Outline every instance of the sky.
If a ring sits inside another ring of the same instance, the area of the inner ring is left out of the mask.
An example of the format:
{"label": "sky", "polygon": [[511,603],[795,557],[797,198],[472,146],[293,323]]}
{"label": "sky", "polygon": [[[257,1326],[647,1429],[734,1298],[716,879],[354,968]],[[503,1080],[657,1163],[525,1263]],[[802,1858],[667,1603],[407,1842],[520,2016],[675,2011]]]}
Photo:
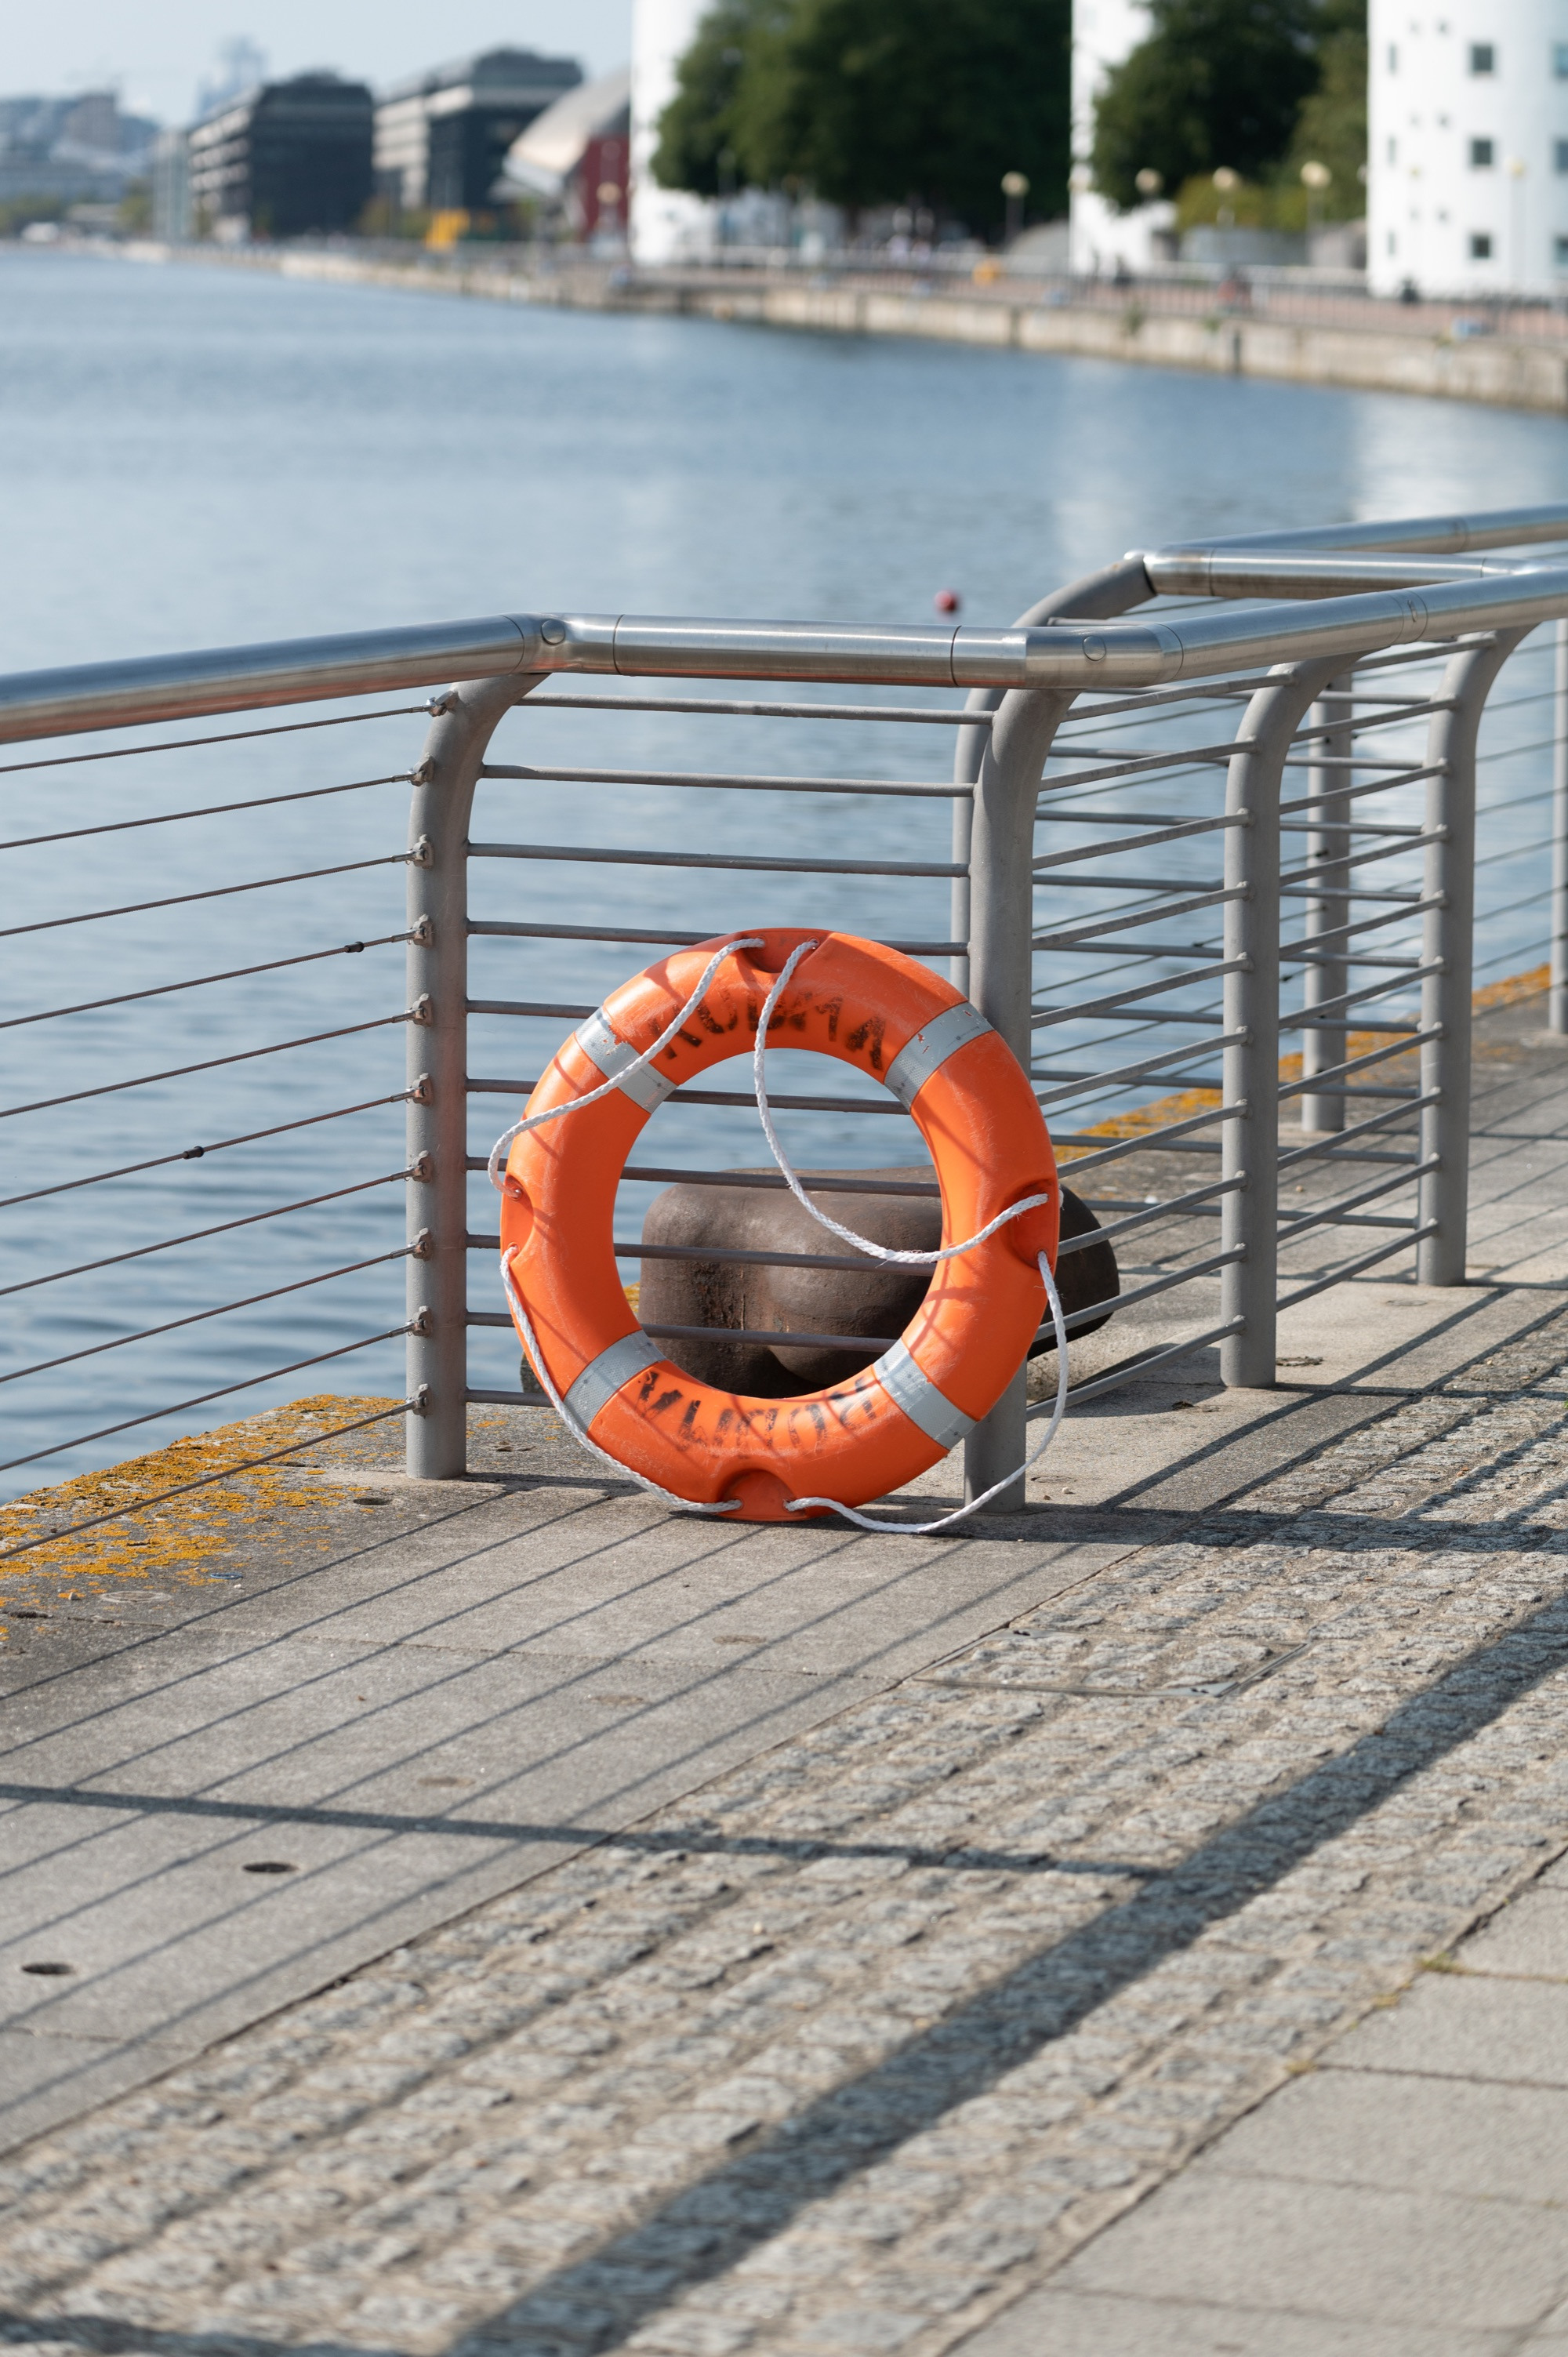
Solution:
{"label": "sky", "polygon": [[199,0],[65,0],[62,5],[10,9],[0,59],[1,95],[118,86],[124,108],[173,123],[189,119],[199,82],[213,73],[219,46],[234,36],[247,36],[265,52],[269,72],[281,76],[313,67],[330,66],[378,88],[434,63],[479,48],[511,45],[578,58],[590,76],[627,63],[629,58],[631,0],[445,0],[438,10],[413,0],[238,0],[232,10]]}

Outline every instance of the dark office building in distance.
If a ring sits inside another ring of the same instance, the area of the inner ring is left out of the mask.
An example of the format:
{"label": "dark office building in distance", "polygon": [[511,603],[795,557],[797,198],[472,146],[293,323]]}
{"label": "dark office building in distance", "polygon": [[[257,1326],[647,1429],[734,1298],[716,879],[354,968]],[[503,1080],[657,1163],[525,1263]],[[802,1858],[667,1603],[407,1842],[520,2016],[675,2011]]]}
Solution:
{"label": "dark office building in distance", "polygon": [[398,211],[485,211],[510,145],[535,118],[584,78],[575,60],[502,48],[435,68],[392,89],[376,107],[375,160],[378,192]]}
{"label": "dark office building in distance", "polygon": [[284,81],[262,84],[222,104],[189,133],[189,199],[194,217],[219,236],[285,237],[353,229],[372,192],[373,101],[369,87],[326,72],[309,72]]}

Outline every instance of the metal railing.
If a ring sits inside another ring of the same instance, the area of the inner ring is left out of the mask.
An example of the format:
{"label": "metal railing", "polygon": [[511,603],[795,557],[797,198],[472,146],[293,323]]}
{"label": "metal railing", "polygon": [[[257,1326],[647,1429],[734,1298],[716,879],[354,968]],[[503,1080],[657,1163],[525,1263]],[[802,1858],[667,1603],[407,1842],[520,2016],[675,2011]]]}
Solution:
{"label": "metal railing", "polygon": [[[1273,1383],[1281,1310],[1403,1254],[1428,1285],[1464,1280],[1473,985],[1550,949],[1552,1025],[1568,1024],[1568,558],[1481,555],[1568,538],[1568,506],[1151,550],[1057,593],[1010,630],[863,628],[530,616],[0,678],[0,737],[18,818],[5,848],[35,865],[9,899],[18,972],[5,1024],[26,1084],[3,1112],[16,1173],[0,1203],[16,1231],[3,1285],[17,1321],[5,1476],[91,1465],[225,1400],[292,1396],[306,1369],[407,1370],[394,1404],[354,1403],[348,1425],[405,1414],[410,1471],[440,1480],[464,1471],[468,1409],[521,1399],[510,1318],[489,1285],[496,1229],[484,1152],[569,1028],[650,953],[757,923],[809,922],[869,934],[947,965],[1031,1071],[1065,1167],[1122,1258],[1116,1317],[1077,1371],[1079,1400],[1208,1349],[1230,1384]],[[641,1242],[641,1215],[666,1184],[728,1184],[757,1154],[748,1091],[681,1090],[659,1111],[626,1176],[615,1240],[626,1267],[682,1249]],[[785,1056],[774,1083],[798,1165],[920,1172],[925,1152],[901,1105],[792,1076]],[[967,1445],[972,1496],[1021,1462],[1028,1403],[1024,1373]],[[188,723],[309,704],[331,710],[187,734]],[[168,776],[176,808],[129,807],[131,779]],[[407,845],[394,841],[384,790],[413,786]],[[407,1307],[392,1310],[384,1280],[402,1261]],[[407,982],[395,996],[383,959],[402,944]],[[703,1248],[705,1260],[801,1258]]]}

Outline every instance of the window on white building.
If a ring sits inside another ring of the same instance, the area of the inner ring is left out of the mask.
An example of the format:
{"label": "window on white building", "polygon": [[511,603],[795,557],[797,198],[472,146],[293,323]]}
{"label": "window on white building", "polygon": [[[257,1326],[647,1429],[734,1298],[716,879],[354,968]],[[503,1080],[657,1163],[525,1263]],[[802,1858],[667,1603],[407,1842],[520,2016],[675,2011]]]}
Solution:
{"label": "window on white building", "polygon": [[1390,45],[1387,54],[1388,61],[1388,70],[1391,74],[1397,74],[1399,65],[1399,52],[1396,45]]}
{"label": "window on white building", "polygon": [[1493,243],[1490,232],[1471,232],[1468,239],[1469,258],[1475,261],[1485,261],[1492,258]]}
{"label": "window on white building", "polygon": [[1474,76],[1489,76],[1496,72],[1496,46],[1489,44],[1471,44],[1469,50],[1469,71]]}
{"label": "window on white building", "polygon": [[1554,76],[1559,79],[1568,79],[1568,43],[1560,42],[1553,45],[1552,53],[1552,69]]}
{"label": "window on white building", "polygon": [[1557,235],[1553,240],[1554,260],[1554,266],[1560,270],[1568,270],[1568,236]]}
{"label": "window on white building", "polygon": [[1391,136],[1387,143],[1387,160],[1391,165],[1396,164],[1398,159],[1398,143],[1395,137]]}
{"label": "window on white building", "polygon": [[1475,169],[1491,168],[1495,163],[1495,145],[1491,138],[1472,138],[1469,144],[1469,166]]}
{"label": "window on white building", "polygon": [[1553,170],[1560,174],[1568,174],[1568,140],[1558,139],[1553,142]]}

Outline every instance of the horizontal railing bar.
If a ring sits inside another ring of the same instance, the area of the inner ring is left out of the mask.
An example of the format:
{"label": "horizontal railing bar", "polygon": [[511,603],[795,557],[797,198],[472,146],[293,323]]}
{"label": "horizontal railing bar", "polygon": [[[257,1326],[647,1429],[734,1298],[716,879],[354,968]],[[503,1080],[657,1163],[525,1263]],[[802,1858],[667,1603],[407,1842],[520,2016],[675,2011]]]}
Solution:
{"label": "horizontal railing bar", "polygon": [[371,948],[409,942],[412,935],[404,931],[252,965],[102,998],[0,1020],[0,1030],[105,1008],[255,975],[349,954],[359,954]]}
{"label": "horizontal railing bar", "polygon": [[1010,629],[757,623],[616,615],[543,618],[511,616],[45,671],[0,678],[0,737],[5,741],[374,692],[444,679],[584,672],[637,677],[848,681],[910,685],[1090,690],[1161,686],[1176,679],[1339,655],[1354,660],[1393,644],[1405,661],[1492,639],[1497,631],[1555,619],[1568,604],[1568,569],[1545,562],[1487,577],[1170,616],[1165,619]]}
{"label": "horizontal railing bar", "polygon": [[1233,1176],[1155,1204],[1142,1206],[1125,1216],[1087,1232],[1058,1242],[1058,1258],[1112,1241],[1136,1229],[1178,1216],[1187,1215],[1207,1205],[1212,1205],[1215,1216],[1219,1215],[1217,1199],[1241,1189],[1247,1184],[1245,1178]]}
{"label": "horizontal railing bar", "polygon": [[1400,920],[1401,917],[1421,913],[1444,904],[1439,897],[1403,903],[1386,913],[1333,928],[1289,943],[1282,943],[1278,952],[1280,958],[1310,962],[1323,958],[1327,942],[1350,938]]}
{"label": "horizontal railing bar", "polygon": [[1051,934],[1034,934],[1030,946],[1036,951],[1071,948],[1091,940],[1112,926],[1124,930],[1134,926],[1161,921],[1246,897],[1248,888],[1240,887],[1203,892],[1174,905],[1164,905],[1147,911],[1111,912],[1105,921]]}
{"label": "horizontal railing bar", "polygon": [[[628,1164],[623,1172],[624,1178],[682,1184],[703,1184],[783,1189],[789,1183],[776,1171],[697,1171]],[[938,1182],[820,1176],[805,1173],[798,1174],[808,1193],[885,1194],[929,1200],[940,1198]]]}
{"label": "horizontal railing bar", "polygon": [[[1085,1085],[1121,1085],[1200,1054],[1208,1054],[1230,1046],[1245,1044],[1250,1035],[1244,1030],[1229,1033],[1197,1044],[1187,1043],[1126,1065],[1066,1081],[1062,1088],[1042,1093],[1036,1089],[1036,1097],[1043,1108]],[[1190,1080],[1183,1084],[1199,1087],[1219,1085],[1214,1079]],[[1030,1079],[1044,1079],[1051,1076],[1031,1065]]]}
{"label": "horizontal railing bar", "polygon": [[32,1535],[0,1550],[0,1561],[127,1519],[178,1497],[299,1454],[413,1409],[417,1412],[418,1403],[410,1397],[347,1424],[293,1441],[282,1448],[243,1460],[74,1523]]}
{"label": "horizontal railing bar", "polygon": [[[1342,1006],[1343,1001],[1328,1002],[1329,1011],[1315,1007],[1312,1011],[1281,1018],[1279,1028],[1297,1030],[1318,1028],[1340,1030],[1345,1028],[1342,1013],[1332,1012],[1333,1008]],[[1384,1017],[1376,1022],[1375,1030],[1382,1034],[1418,1035],[1421,1028],[1419,1021]]]}
{"label": "horizontal railing bar", "polygon": [[[412,1330],[406,1323],[376,1334],[185,1400],[172,1403],[139,1415],[0,1464],[0,1474],[89,1444],[234,1394],[380,1343],[402,1338]],[[102,1519],[118,1520],[139,1509],[123,1507],[118,1513]]]}
{"label": "horizontal railing bar", "polygon": [[[1338,1226],[1399,1231],[1402,1233],[1410,1233],[1415,1214],[1412,1211],[1402,1215],[1380,1215],[1369,1213],[1350,1212],[1336,1218],[1333,1223]],[[1281,1233],[1280,1242],[1282,1247],[1293,1242],[1300,1231],[1293,1230]]]}
{"label": "horizontal railing bar", "polygon": [[[1418,950],[1413,947],[1405,954],[1387,954],[1354,950],[1340,952],[1326,950],[1292,950],[1292,962],[1301,965],[1326,963],[1352,965],[1359,969],[1373,968],[1387,971],[1409,980],[1415,978],[1421,971]],[[1318,941],[1327,940],[1328,935],[1312,937]]]}
{"label": "horizontal railing bar", "polygon": [[994,715],[988,711],[972,713],[964,709],[745,701],[711,698],[648,698],[626,696],[575,696],[552,694],[531,697],[525,708],[530,714],[556,708],[599,711],[630,711],[712,716],[779,717],[907,723],[955,726],[992,727]]}
{"label": "horizontal railing bar", "polygon": [[[1294,899],[1351,899],[1363,903],[1387,904],[1407,908],[1413,906],[1418,897],[1418,888],[1396,888],[1380,890],[1351,884],[1338,885],[1320,875],[1305,881],[1282,879],[1280,889],[1284,896]],[[1336,861],[1337,866],[1345,866],[1359,864],[1349,861]]]}
{"label": "horizontal railing bar", "polygon": [[640,1328],[651,1339],[682,1341],[729,1340],[779,1347],[855,1350],[872,1350],[880,1353],[892,1347],[900,1338],[771,1329],[734,1329],[652,1324]]}
{"label": "horizontal railing bar", "polygon": [[371,1189],[379,1186],[405,1180],[414,1174],[407,1168],[327,1191],[317,1196],[246,1215],[197,1231],[113,1254],[98,1254],[89,1262],[0,1286],[1,1298],[193,1243]]}
{"label": "horizontal railing bar", "polygon": [[[303,1117],[252,1133],[166,1154],[130,1166],[123,1166],[79,1178],[62,1181],[0,1200],[0,1211],[50,1196],[129,1176],[177,1162],[202,1159],[208,1155],[360,1113],[408,1103],[412,1092],[405,1091],[328,1112]],[[487,1168],[486,1161],[481,1157],[474,1167]]]}
{"label": "horizontal railing bar", "polygon": [[951,878],[967,875],[966,867],[950,862],[879,862],[840,859],[773,857],[728,854],[703,854],[616,847],[537,845],[472,842],[467,846],[470,859],[501,859],[770,873],[852,874],[892,877],[927,877]]}
{"label": "horizontal railing bar", "polygon": [[[1073,1386],[1068,1394],[1068,1409],[1101,1394],[1162,1364],[1180,1359],[1244,1329],[1246,1319],[1239,1316],[1181,1341],[1142,1351],[1090,1380]],[[1047,1413],[1047,1402],[1031,1413]]]}
{"label": "horizontal railing bar", "polygon": [[482,779],[553,783],[598,783],[676,788],[706,788],[745,791],[813,792],[962,801],[972,800],[973,788],[968,784],[893,781],[782,775],[707,773],[643,770],[540,767],[499,763],[484,765],[478,773]]}
{"label": "horizontal railing bar", "polygon": [[[1069,1333],[1108,1313],[1119,1314],[1126,1308],[1219,1271],[1246,1257],[1246,1246],[1238,1245],[1212,1255],[1184,1269],[1158,1277],[1069,1314],[1063,1321]],[[1038,1335],[1051,1332],[1048,1321],[1036,1329]]]}
{"label": "horizontal railing bar", "polygon": [[1278,1167],[1282,1171],[1289,1166],[1309,1159],[1398,1159],[1402,1167],[1408,1167],[1410,1157],[1379,1157],[1360,1153],[1350,1146],[1348,1141],[1382,1130],[1398,1120],[1409,1118],[1410,1113],[1440,1102],[1440,1092],[1435,1091],[1337,1131],[1323,1134],[1319,1139],[1280,1154]]}
{"label": "horizontal railing bar", "polygon": [[1282,819],[1305,813],[1317,813],[1324,825],[1348,823],[1337,815],[1342,805],[1442,774],[1445,765],[1440,764],[1412,769],[1389,777],[1380,777],[1362,783],[1336,787],[1322,795],[1310,795],[1280,803]]}
{"label": "horizontal railing bar", "polygon": [[612,1241],[612,1250],[618,1259],[656,1259],[760,1266],[816,1267],[864,1274],[879,1266],[878,1262],[869,1254],[816,1254],[714,1246],[660,1244],[622,1239]]}
{"label": "horizontal railing bar", "polygon": [[[1093,1149],[1076,1156],[1068,1168],[1069,1175],[1080,1174],[1135,1153],[1153,1151],[1187,1151],[1219,1152],[1218,1141],[1179,1145],[1188,1133],[1218,1122],[1242,1117],[1248,1110],[1244,1103],[1210,1107],[1178,1123],[1167,1125],[1154,1132],[1142,1132],[1130,1138],[1113,1140],[1102,1146],[1095,1140]],[[1055,1141],[1058,1148],[1090,1143],[1087,1136],[1058,1136]]]}
{"label": "horizontal railing bar", "polygon": [[[1315,770],[1343,770],[1352,775],[1369,770],[1391,772],[1380,782],[1386,786],[1403,780],[1412,771],[1412,764],[1397,757],[1354,754],[1347,756],[1332,755],[1315,748],[1300,755],[1288,755],[1281,766],[1286,769],[1307,769]],[[1333,724],[1312,735],[1326,737],[1338,733],[1340,724]],[[1333,787],[1322,799],[1332,800],[1341,790]],[[1304,741],[1299,735],[1291,741],[1297,743]]]}
{"label": "horizontal railing bar", "polygon": [[[1173,748],[1167,752],[1141,755],[1114,753],[1107,756],[1106,767],[1047,777],[1038,791],[1043,796],[1085,785],[1181,769],[1224,765],[1235,750],[1246,750],[1255,740],[1239,740],[1218,747]],[[1060,750],[1053,749],[1052,759],[1061,758]]]}
{"label": "horizontal railing bar", "polygon": [[1219,831],[1248,823],[1240,813],[1159,826],[1156,830],[1034,858],[1032,865],[1035,873],[1099,856],[1109,856],[1183,838]]}
{"label": "horizontal railing bar", "polygon": [[245,1308],[351,1274],[412,1256],[413,1247],[405,1246],[271,1288],[260,1294],[186,1315],[153,1328],[117,1337],[36,1364],[0,1374],[0,1384],[52,1370],[96,1355],[164,1335],[188,1326]]}
{"label": "horizontal railing bar", "polygon": [[1282,1313],[1381,1262],[1436,1232],[1438,1224],[1434,1220],[1412,1228],[1404,1234],[1354,1259],[1280,1297],[1277,1303],[1277,1312]]}
{"label": "horizontal railing bar", "polygon": [[252,809],[332,796],[390,783],[412,783],[411,772],[405,770],[385,776],[330,786],[255,797],[221,805],[204,806],[0,842],[0,853],[176,823],[180,820],[228,814]]}
{"label": "horizontal railing bar", "polygon": [[[1367,866],[1410,855],[1412,850],[1448,839],[1445,828],[1434,831],[1414,830],[1402,839],[1360,849],[1326,849],[1306,862],[1281,871],[1281,888],[1296,886],[1321,877],[1325,866],[1340,872],[1359,869]],[[1354,888],[1358,897],[1366,897],[1359,886],[1353,888],[1332,882],[1326,888],[1337,893]]]}
{"label": "horizontal railing bar", "polygon": [[305,871],[165,898],[151,901],[83,912],[77,915],[0,929],[0,939],[140,913],[246,892],[392,865],[410,865],[410,856],[405,853],[340,864],[317,870]]}
{"label": "horizontal railing bar", "polygon": [[246,1051],[239,1051],[188,1066],[138,1076],[75,1092],[50,1099],[0,1108],[0,1119],[11,1118],[251,1060],[415,1019],[406,1011]]}
{"label": "horizontal railing bar", "polygon": [[[1375,998],[1386,996],[1444,969],[1440,963],[1417,963],[1406,969],[1402,966],[1394,979],[1361,985],[1357,988],[1319,1002],[1298,1017],[1282,1014],[1279,1019],[1281,1028],[1294,1028],[1300,1022],[1310,1020],[1328,1021],[1338,1012]],[[1380,1022],[1376,1028],[1395,1028],[1391,1023]]]}
{"label": "horizontal railing bar", "polygon": [[[708,932],[651,929],[607,928],[497,920],[469,920],[466,929],[470,936],[607,942],[669,946],[692,946],[722,937]],[[888,940],[883,945],[916,956],[966,954],[969,946],[966,941],[939,940]]]}
{"label": "horizontal railing bar", "polygon": [[467,1013],[521,1017],[548,1017],[575,1021],[584,1019],[596,1012],[596,1006],[585,1003],[571,1004],[546,1002],[467,999],[465,1004]]}
{"label": "horizontal railing bar", "polygon": [[1198,682],[1189,685],[1152,689],[1143,693],[1133,692],[1101,704],[1075,704],[1070,714],[1073,722],[1139,713],[1196,701],[1251,698],[1260,683],[1255,676]]}
{"label": "horizontal railing bar", "polygon": [[[1112,1039],[1135,1037],[1140,1030],[1155,1024],[1183,1025],[1199,1030],[1210,1028],[1223,1019],[1219,1003],[1211,1003],[1208,1007],[1166,1009],[1140,1006],[1133,1011],[1132,1019],[1123,1030],[1108,1035]],[[1054,1020],[1087,1020],[1093,1011],[1092,1007],[1058,1009]],[[1098,1047],[1106,1044],[1106,1035],[1100,1035],[1093,1043]]]}
{"label": "horizontal railing bar", "polygon": [[[1197,878],[1166,878],[1140,876],[1126,877],[1107,875],[1070,876],[1053,874],[1042,878],[1039,872],[1042,868],[1055,868],[1059,863],[1049,858],[1032,862],[1038,888],[1082,889],[1168,895],[1190,889]],[[1077,856],[1103,856],[1122,847],[1112,845],[1091,846]],[[1216,891],[1223,888],[1218,879],[1208,880],[1206,888]]]}
{"label": "horizontal railing bar", "polygon": [[[1222,976],[1228,973],[1244,970],[1243,961],[1220,961],[1172,976],[1164,977],[1081,1006],[1031,1012],[1031,1028],[1039,1028],[1054,1024],[1114,1012],[1125,1006],[1177,987]],[[1168,1019],[1182,1019],[1179,1011],[1175,1011]]]}
{"label": "horizontal railing bar", "polygon": [[1413,1161],[1393,1175],[1370,1181],[1328,1205],[1305,1207],[1299,1211],[1281,1208],[1281,1244],[1323,1224],[1339,1222],[1377,1198],[1408,1186],[1441,1166],[1438,1157],[1430,1157],[1422,1161]]}
{"label": "horizontal railing bar", "polygon": [[48,757],[32,761],[0,765],[0,776],[66,766],[203,748],[399,716],[428,716],[429,704],[364,713],[352,713],[329,717],[130,747],[106,748],[78,755]]}
{"label": "horizontal railing bar", "polygon": [[1352,1084],[1345,1084],[1337,1092],[1348,1098],[1359,1096],[1384,1099],[1400,1099],[1412,1104],[1417,1101],[1419,1092],[1414,1087],[1373,1086]]}
{"label": "horizontal railing bar", "polygon": [[[1403,825],[1346,820],[1327,813],[1328,797],[1317,802],[1291,806],[1316,810],[1322,814],[1315,818],[1283,821],[1281,833],[1311,834],[1330,828],[1348,836],[1369,836],[1400,838],[1413,843],[1431,839],[1417,823]],[[1490,805],[1493,809],[1511,805]]]}
{"label": "horizontal railing bar", "polygon": [[[780,1094],[768,1092],[768,1102],[775,1109],[838,1113],[875,1114],[908,1118],[905,1106],[890,1099],[834,1098]],[[756,1098],[752,1092],[701,1091],[683,1085],[664,1101],[668,1105],[731,1105],[755,1109]],[[469,1094],[530,1095],[539,1084],[537,1080],[515,1082],[499,1078],[470,1077],[465,1084]]]}
{"label": "horizontal railing bar", "polygon": [[1393,1057],[1406,1055],[1418,1047],[1443,1037],[1442,1026],[1434,1026],[1398,1039],[1381,1047],[1333,1065],[1303,1079],[1280,1084],[1278,1094],[1281,1101],[1303,1093],[1319,1092],[1330,1082],[1351,1073],[1364,1071]]}

